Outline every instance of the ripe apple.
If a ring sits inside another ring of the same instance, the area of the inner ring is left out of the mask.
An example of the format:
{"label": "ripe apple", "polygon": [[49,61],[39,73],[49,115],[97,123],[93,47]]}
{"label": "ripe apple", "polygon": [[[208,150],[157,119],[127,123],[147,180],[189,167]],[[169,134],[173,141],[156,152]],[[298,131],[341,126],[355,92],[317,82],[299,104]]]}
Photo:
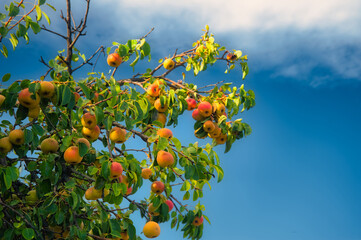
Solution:
{"label": "ripe apple", "polygon": [[213,105],[213,111],[219,116],[223,115],[225,112],[225,107],[223,103],[215,102]]}
{"label": "ripe apple", "polygon": [[109,138],[112,142],[119,143],[124,143],[126,140],[126,134],[127,134],[126,130],[118,127],[113,127],[109,133]]}
{"label": "ripe apple", "polygon": [[24,144],[25,139],[24,136],[24,132],[20,129],[15,129],[17,130],[12,130],[9,134],[9,141],[14,145],[20,145]]}
{"label": "ripe apple", "polygon": [[204,101],[200,103],[199,102],[198,109],[200,114],[204,117],[209,117],[212,113],[212,107],[211,103],[207,102],[208,101]]}
{"label": "ripe apple", "polygon": [[228,59],[226,60],[233,61],[237,59],[237,56],[236,55],[232,53],[228,53],[226,57]]}
{"label": "ripe apple", "polygon": [[5,137],[0,139],[0,152],[4,154],[6,154],[11,151],[13,147],[9,139],[9,137]]}
{"label": "ripe apple", "polygon": [[93,129],[91,129],[84,127],[82,129],[82,133],[84,137],[90,141],[94,141],[97,140],[100,134],[100,130],[99,126],[96,125]]}
{"label": "ripe apple", "polygon": [[41,150],[44,154],[51,153],[55,153],[57,152],[59,148],[59,146],[58,141],[53,138],[47,138],[42,141],[40,146]]}
{"label": "ripe apple", "polygon": [[154,107],[155,107],[157,111],[162,113],[166,111],[168,108],[168,104],[166,103],[163,104],[165,105],[162,105],[160,99],[158,98],[154,103]]}
{"label": "ripe apple", "polygon": [[77,164],[81,162],[82,161],[82,157],[79,154],[79,148],[76,146],[70,146],[64,153],[64,159],[67,163],[72,164]]}
{"label": "ripe apple", "polygon": [[129,187],[128,186],[127,191],[125,195],[130,195],[132,192],[132,187]]}
{"label": "ripe apple", "polygon": [[85,138],[79,138],[78,140],[77,138],[76,144],[83,143],[89,148],[91,147],[91,145],[89,141]]}
{"label": "ripe apple", "polygon": [[54,95],[55,91],[55,85],[54,87],[53,83],[45,81],[41,81],[43,82],[40,82],[40,88],[38,94],[39,92],[40,97],[49,99]]}
{"label": "ripe apple", "polygon": [[165,69],[170,70],[174,68],[175,64],[175,62],[171,59],[166,59],[163,63],[163,65]]}
{"label": "ripe apple", "polygon": [[199,217],[196,216],[193,221],[192,224],[192,225],[197,226],[199,226],[203,224],[203,220],[204,220],[203,216]]}
{"label": "ripe apple", "polygon": [[206,121],[203,125],[203,128],[205,132],[209,133],[214,131],[215,129],[216,128],[214,123],[210,120]]}
{"label": "ripe apple", "polygon": [[122,172],[123,172],[123,168],[121,164],[117,162],[112,162],[110,169],[110,175],[112,179],[117,178],[120,176],[121,176]]}
{"label": "ripe apple", "polygon": [[129,184],[129,180],[127,176],[126,175],[123,175],[119,176],[119,182],[124,183],[127,187],[128,189]]}
{"label": "ripe apple", "polygon": [[171,200],[167,200],[164,202],[168,205],[169,209],[169,212],[173,209],[174,205],[172,201]]}
{"label": "ripe apple", "polygon": [[112,66],[113,67],[117,67],[122,63],[122,59],[118,53],[113,53],[108,55],[107,60],[108,65]]}
{"label": "ripe apple", "polygon": [[196,121],[200,121],[204,120],[204,118],[200,113],[198,109],[194,109],[192,113],[193,120],[194,118]]}
{"label": "ripe apple", "polygon": [[157,159],[156,160],[159,166],[163,168],[170,166],[174,164],[174,158],[172,154],[168,152],[161,150],[160,150],[157,155]]}
{"label": "ripe apple", "polygon": [[153,203],[150,203],[148,207],[148,210],[149,214],[153,215],[154,216],[159,216],[160,214],[160,213],[155,211],[158,209],[154,207]]}
{"label": "ripe apple", "polygon": [[168,138],[166,139],[171,139],[173,136],[173,134],[171,130],[166,128],[161,128],[163,129],[159,129],[157,132],[157,135],[161,137]]}
{"label": "ripe apple", "polygon": [[30,190],[26,196],[25,197],[26,202],[30,205],[35,205],[37,203],[38,199],[37,195],[36,190]]}
{"label": "ripe apple", "polygon": [[167,119],[166,115],[163,113],[159,113],[158,111],[156,119],[154,119],[162,123],[163,125],[164,126],[165,126]]}
{"label": "ripe apple", "polygon": [[73,92],[75,100],[76,104],[77,103],[80,97],[81,97],[79,93],[77,92]]}
{"label": "ripe apple", "polygon": [[96,126],[97,122],[96,117],[95,115],[90,113],[91,112],[88,112],[84,114],[81,119],[82,126],[87,128],[92,129]]}
{"label": "ripe apple", "polygon": [[160,229],[159,224],[153,221],[149,221],[144,225],[143,230],[144,235],[148,238],[155,238],[159,236],[160,234]]}
{"label": "ripe apple", "polygon": [[221,132],[221,128],[217,127],[219,126],[217,124],[216,127],[214,131],[209,133],[208,132],[208,136],[211,138],[215,138],[214,139],[220,136]]}
{"label": "ripe apple", "polygon": [[157,181],[153,182],[151,186],[151,190],[152,192],[157,194],[158,195],[159,195],[164,191],[165,187],[164,183],[160,181]]}
{"label": "ripe apple", "polygon": [[38,105],[33,108],[29,109],[28,110],[28,117],[32,119],[34,119],[38,118],[38,117],[40,113],[40,106]]}
{"label": "ripe apple", "polygon": [[187,110],[192,110],[196,108],[197,107],[197,103],[195,99],[193,98],[187,98],[186,101],[188,105]]}
{"label": "ripe apple", "polygon": [[90,188],[86,190],[85,194],[85,198],[88,200],[96,200],[102,197],[102,190],[98,189],[93,188],[95,187],[90,187]]}
{"label": "ripe apple", "polygon": [[147,89],[147,93],[151,96],[154,97],[158,97],[160,93],[160,89],[158,84],[152,83],[154,84],[150,84]]}
{"label": "ripe apple", "polygon": [[26,89],[21,90],[18,96],[18,99],[21,105],[28,108],[33,108],[39,105],[40,99],[39,95],[37,94],[35,95],[35,99],[32,98],[33,93],[30,92],[28,88],[24,88]]}
{"label": "ripe apple", "polygon": [[0,94],[0,108],[5,100],[5,96],[4,96]]}
{"label": "ripe apple", "polygon": [[141,175],[143,179],[148,179],[150,178],[152,174],[152,170],[148,168],[144,168],[143,170],[142,168],[142,172]]}
{"label": "ripe apple", "polygon": [[222,133],[221,132],[220,137],[219,135],[216,139],[215,137],[215,142],[218,144],[224,144],[227,140],[227,135]]}

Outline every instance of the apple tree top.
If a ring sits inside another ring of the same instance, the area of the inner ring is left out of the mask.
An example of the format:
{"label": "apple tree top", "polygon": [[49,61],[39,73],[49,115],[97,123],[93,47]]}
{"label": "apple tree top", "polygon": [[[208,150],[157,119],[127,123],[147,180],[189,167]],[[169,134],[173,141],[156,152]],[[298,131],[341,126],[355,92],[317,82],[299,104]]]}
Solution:
{"label": "apple tree top", "polygon": [[[88,58],[76,48],[78,39],[84,36],[91,2],[87,0],[83,17],[72,16],[71,1],[66,0],[66,9],[59,15],[66,25],[64,33],[54,31],[44,25],[51,22],[45,11],[56,10],[45,0],[38,0],[32,3],[21,1],[12,1],[0,11],[0,46],[5,61],[11,45],[15,49],[19,41],[29,41],[29,36],[43,30],[64,39],[65,49],[58,52],[54,59],[39,58],[44,67],[44,74],[37,80],[14,80],[8,85],[12,73],[2,73],[2,87],[0,91],[0,115],[8,117],[0,122],[0,239],[11,239],[129,239],[154,238],[161,234],[159,223],[170,222],[171,227],[182,230],[184,238],[201,239],[205,220],[209,222],[204,206],[198,200],[203,197],[203,186],[212,184],[214,178],[219,182],[224,177],[219,157],[213,147],[224,144],[227,153],[234,142],[252,133],[250,126],[238,117],[244,110],[248,110],[255,105],[255,96],[252,90],[245,90],[244,85],[237,87],[223,81],[200,87],[186,80],[189,73],[196,76],[216,64],[224,64],[227,73],[235,68],[240,70],[242,80],[248,73],[247,57],[239,50],[228,50],[217,43],[207,26],[202,36],[186,51],[173,53],[159,60],[155,67],[126,78],[117,78],[117,68],[134,67],[142,60],[151,61],[151,48],[147,40],[151,31],[139,39],[132,39],[124,43],[115,42],[108,48],[101,46]],[[170,128],[176,128],[185,111],[191,111],[194,122],[194,135],[202,140],[184,146]],[[91,71],[83,80],[74,80],[73,72],[106,59],[99,57],[107,54],[106,60],[112,70],[107,74]],[[149,189],[140,200],[135,200],[134,196],[144,188]],[[133,214],[138,214],[144,222],[134,222]],[[128,147],[136,140],[138,148]],[[168,76],[179,76],[176,80]],[[192,207],[191,199],[197,203]]]}

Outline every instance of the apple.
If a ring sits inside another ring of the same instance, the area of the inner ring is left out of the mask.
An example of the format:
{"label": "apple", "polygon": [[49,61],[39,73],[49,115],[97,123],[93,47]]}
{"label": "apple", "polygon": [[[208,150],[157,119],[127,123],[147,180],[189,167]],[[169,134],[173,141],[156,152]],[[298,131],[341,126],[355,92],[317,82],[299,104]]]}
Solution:
{"label": "apple", "polygon": [[159,166],[163,168],[170,166],[174,164],[174,158],[172,154],[168,152],[161,150],[157,153],[157,158],[156,160]]}
{"label": "apple", "polygon": [[13,147],[9,139],[9,137],[5,137],[0,139],[0,153],[6,154],[11,151]]}
{"label": "apple", "polygon": [[159,216],[160,214],[160,213],[155,211],[158,209],[154,207],[153,203],[150,203],[148,207],[148,210],[149,214],[153,215],[154,216]]}
{"label": "apple", "polygon": [[206,101],[202,101],[204,102],[199,103],[198,108],[199,113],[204,117],[209,117],[212,113],[212,104]]}
{"label": "apple", "polygon": [[226,57],[227,60],[232,61],[233,61],[237,59],[237,56],[236,55],[232,53],[228,53]]}
{"label": "apple", "polygon": [[126,134],[127,134],[126,130],[118,127],[113,127],[109,133],[109,138],[112,142],[119,143],[124,143],[126,140]]}
{"label": "apple", "polygon": [[165,126],[167,119],[166,115],[164,113],[160,113],[158,112],[155,120],[156,120],[162,123],[163,125],[164,126]]}
{"label": "apple", "polygon": [[20,129],[15,129],[17,130],[12,130],[9,134],[9,141],[14,145],[20,145],[24,144],[25,139],[24,136],[24,132]]}
{"label": "apple", "polygon": [[47,138],[42,141],[40,146],[41,150],[44,154],[51,153],[56,153],[58,151],[59,147],[58,141],[53,138]]}
{"label": "apple", "polygon": [[90,188],[86,190],[85,194],[85,198],[88,200],[96,200],[102,197],[102,190],[96,189],[94,187],[90,187]]}
{"label": "apple", "polygon": [[32,119],[34,119],[38,118],[38,117],[40,113],[40,107],[39,105],[37,106],[33,107],[35,108],[28,109],[28,117]]}
{"label": "apple", "polygon": [[196,216],[193,221],[192,224],[192,225],[197,226],[199,226],[203,224],[203,220],[204,220],[203,216],[199,217]]}
{"label": "apple", "polygon": [[80,95],[78,92],[73,92],[75,100],[76,104],[77,103],[81,96]]}
{"label": "apple", "polygon": [[151,186],[151,190],[152,192],[157,194],[158,195],[159,195],[164,191],[165,187],[164,183],[160,181],[157,181],[153,182]]}
{"label": "apple", "polygon": [[41,81],[43,82],[40,82],[40,88],[38,92],[40,96],[40,97],[49,99],[54,95],[55,91],[55,85],[54,87],[53,83],[45,81]]}
{"label": "apple", "polygon": [[94,141],[97,140],[100,134],[100,130],[99,126],[96,125],[93,129],[91,129],[84,127],[82,129],[82,133],[85,138],[90,141]]}
{"label": "apple", "polygon": [[215,130],[212,132],[208,133],[208,135],[210,138],[214,138],[214,139],[220,136],[221,132],[221,128],[218,127],[218,125],[216,125]]}
{"label": "apple", "polygon": [[158,84],[152,83],[154,84],[150,84],[147,89],[147,93],[151,96],[154,97],[158,97],[160,93],[160,89]]}
{"label": "apple", "polygon": [[87,128],[92,129],[96,126],[97,122],[96,117],[95,115],[90,113],[91,112],[88,112],[84,114],[81,119],[82,126]]}
{"label": "apple", "polygon": [[5,96],[4,96],[0,94],[0,108],[5,100]]}
{"label": "apple", "polygon": [[205,119],[204,118],[200,113],[198,109],[194,109],[192,113],[192,115],[193,119],[197,121],[201,121]]}
{"label": "apple", "polygon": [[88,150],[91,146],[91,145],[89,141],[85,138],[79,138],[78,140],[77,138],[76,144],[83,143],[88,147]]}
{"label": "apple", "polygon": [[214,107],[213,111],[219,116],[224,115],[225,111],[225,107],[223,103],[215,102],[213,105],[213,109]]}
{"label": "apple", "polygon": [[121,176],[122,172],[123,172],[123,168],[121,164],[117,162],[112,162],[110,169],[110,174],[112,179],[117,178],[120,176]]}
{"label": "apple", "polygon": [[167,200],[164,202],[168,205],[169,211],[169,212],[173,209],[174,205],[172,201],[171,200]]}
{"label": "apple", "polygon": [[203,125],[203,128],[205,132],[209,133],[214,131],[215,129],[216,128],[214,123],[210,120],[206,121]]}
{"label": "apple", "polygon": [[149,179],[152,175],[152,170],[148,168],[143,168],[145,169],[142,169],[141,175],[143,179]]}
{"label": "apple", "polygon": [[29,89],[28,88],[24,88],[26,89],[21,90],[18,96],[18,101],[19,99],[20,104],[27,108],[33,108],[39,105],[40,99],[39,95],[37,94],[35,95],[35,99],[32,98],[33,93],[30,93]]}
{"label": "apple", "polygon": [[128,186],[127,191],[125,195],[130,195],[132,192],[132,187],[129,187]]}
{"label": "apple", "polygon": [[112,66],[113,67],[117,67],[122,63],[122,59],[118,53],[113,53],[108,55],[107,60],[108,65]]}
{"label": "apple", "polygon": [[164,105],[162,105],[160,99],[158,98],[154,103],[154,107],[155,107],[157,111],[162,113],[166,111],[168,109],[168,105],[165,101]]}
{"label": "apple", "polygon": [[197,106],[197,101],[193,98],[188,98],[186,99],[187,105],[188,105],[187,110],[192,110],[196,108]]}
{"label": "apple", "polygon": [[72,164],[77,164],[81,162],[82,161],[82,157],[79,154],[79,148],[76,146],[72,146],[68,148],[67,148],[65,152],[64,153],[64,159],[67,163]]}
{"label": "apple", "polygon": [[221,132],[220,137],[219,135],[216,139],[215,137],[215,142],[218,144],[224,144],[227,140],[227,135],[222,133]]}
{"label": "apple", "polygon": [[171,130],[166,128],[161,128],[163,129],[159,129],[157,132],[157,135],[161,137],[168,138],[166,139],[171,139],[173,136],[173,134]]}
{"label": "apple", "polygon": [[170,70],[174,68],[175,66],[175,62],[171,59],[166,59],[163,63],[163,67],[168,70]]}
{"label": "apple", "polygon": [[143,230],[144,235],[148,238],[155,238],[159,236],[160,234],[160,229],[159,224],[153,221],[149,221],[144,225]]}

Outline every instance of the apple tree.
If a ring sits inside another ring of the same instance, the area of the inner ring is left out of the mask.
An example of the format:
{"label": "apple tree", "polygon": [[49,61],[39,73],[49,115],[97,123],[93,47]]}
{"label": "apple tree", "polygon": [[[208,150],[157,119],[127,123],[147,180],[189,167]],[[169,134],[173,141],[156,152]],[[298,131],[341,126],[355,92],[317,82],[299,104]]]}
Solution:
{"label": "apple tree", "polygon": [[[44,31],[64,39],[64,47],[51,60],[40,57],[45,73],[36,80],[12,80],[11,73],[1,72],[2,80],[0,96],[0,239],[128,239],[155,238],[161,234],[159,223],[169,222],[170,227],[182,231],[184,238],[198,239],[202,237],[205,220],[209,222],[204,206],[200,202],[204,187],[221,181],[224,173],[214,147],[222,144],[227,153],[234,142],[250,134],[252,128],[239,117],[244,110],[248,110],[256,104],[253,90],[246,90],[243,84],[238,87],[223,81],[198,87],[195,81],[186,81],[189,74],[197,76],[217,64],[225,66],[225,73],[237,69],[241,74],[240,79],[244,79],[248,73],[247,58],[240,50],[228,50],[215,41],[207,26],[200,38],[184,52],[175,51],[151,66],[151,46],[147,40],[152,30],[142,37],[121,43],[115,42],[108,48],[101,46],[88,58],[78,50],[77,40],[84,36],[91,3],[87,0],[82,19],[73,18],[70,0],[65,0],[66,8],[60,13],[60,18],[65,21],[64,33],[50,30],[50,20],[46,12],[57,10],[45,0],[37,0],[32,3],[21,1],[11,1],[0,10],[0,40],[2,61],[6,61],[11,46],[15,49],[19,41],[28,41],[33,34]],[[191,111],[194,122],[194,133],[200,142],[181,143],[173,132],[186,111]],[[89,71],[82,80],[74,79],[73,73],[98,61],[107,61],[110,71],[106,73]],[[126,78],[119,78],[117,68],[135,68],[137,64],[150,65],[145,71]],[[143,229],[136,229],[134,219],[142,222]],[[130,147],[132,142],[136,142],[137,149]],[[138,193],[144,193],[142,197],[134,198]]]}

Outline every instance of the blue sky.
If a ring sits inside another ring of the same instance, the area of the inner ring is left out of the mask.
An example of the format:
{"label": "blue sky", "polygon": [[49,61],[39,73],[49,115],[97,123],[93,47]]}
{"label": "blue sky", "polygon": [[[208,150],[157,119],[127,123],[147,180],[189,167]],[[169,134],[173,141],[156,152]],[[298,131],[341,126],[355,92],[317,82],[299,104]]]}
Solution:
{"label": "blue sky", "polygon": [[[204,239],[286,240],[361,240],[361,234],[361,174],[361,150],[359,137],[361,133],[361,27],[361,2],[357,0],[285,1],[281,0],[269,1],[265,0],[245,1],[230,0],[225,3],[218,1],[166,1],[162,0],[146,1],[125,1],[105,0],[94,2],[88,25],[88,38],[82,40],[79,48],[89,56],[101,44],[109,47],[112,41],[124,42],[129,39],[142,36],[155,26],[155,31],[149,36],[154,62],[149,65],[156,66],[156,60],[173,53],[175,49],[184,50],[201,35],[201,29],[208,23],[217,41],[231,49],[240,49],[249,56],[250,73],[245,82],[239,81],[239,71],[223,76],[224,66],[214,67],[193,81],[201,85],[222,80],[231,81],[237,85],[245,83],[246,87],[254,90],[256,94],[256,107],[241,116],[254,128],[252,135],[236,143],[228,154],[220,154],[225,174],[224,180],[219,184],[213,184],[211,191],[206,190],[202,202],[206,207],[206,213],[211,219],[213,225],[205,224]],[[63,48],[62,42],[42,31],[27,47],[23,44],[5,60],[1,58],[0,75],[10,71],[14,79],[37,79],[47,70],[37,61],[40,55],[48,59],[55,56],[56,51]],[[193,121],[189,113],[184,115],[179,128],[174,130],[174,135],[185,142],[198,141],[192,134]],[[182,234],[169,228],[170,223],[161,225],[163,234],[157,239],[181,239]],[[132,74],[125,66],[117,72],[119,78]],[[109,69],[104,61],[98,63],[96,71],[105,71]],[[52,28],[62,27],[54,18]],[[77,73],[77,78],[86,77],[84,73]],[[141,226],[145,223],[137,219],[137,224]],[[219,153],[223,152],[223,147],[218,147]]]}

